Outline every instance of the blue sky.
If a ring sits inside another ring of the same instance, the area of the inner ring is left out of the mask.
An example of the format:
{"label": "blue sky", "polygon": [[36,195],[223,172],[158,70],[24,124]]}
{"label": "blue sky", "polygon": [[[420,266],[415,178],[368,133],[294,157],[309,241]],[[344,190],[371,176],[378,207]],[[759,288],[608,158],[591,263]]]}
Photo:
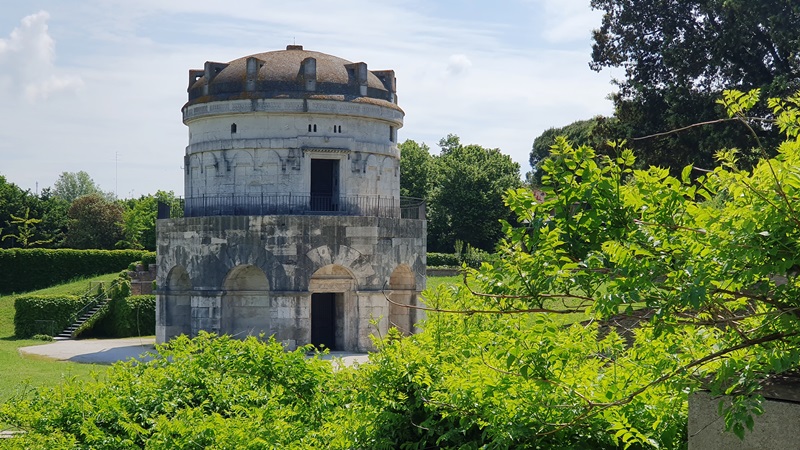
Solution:
{"label": "blue sky", "polygon": [[51,186],[61,172],[86,170],[103,189],[126,199],[166,189],[183,196],[182,160],[188,133],[181,121],[180,107],[185,103],[189,69],[201,68],[206,60],[226,62],[253,53],[282,49],[292,43],[354,61],[365,61],[371,70],[392,69],[396,72],[399,104],[407,114],[398,138],[425,142],[438,154],[437,141],[449,133],[460,135],[462,141],[500,149],[529,171],[528,157],[533,139],[546,129],[613,111],[607,96],[613,90],[611,73],[590,71],[591,30],[600,24],[600,13],[589,8],[589,0],[426,1],[422,0],[368,1],[304,1],[104,0],[30,0],[3,3],[0,7],[0,165],[0,175],[30,191]]}

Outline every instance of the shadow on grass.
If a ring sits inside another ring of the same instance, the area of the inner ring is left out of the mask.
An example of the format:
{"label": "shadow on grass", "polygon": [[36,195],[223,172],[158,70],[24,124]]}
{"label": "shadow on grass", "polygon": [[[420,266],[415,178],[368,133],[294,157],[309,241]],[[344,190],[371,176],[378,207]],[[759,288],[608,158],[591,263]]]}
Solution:
{"label": "shadow on grass", "polygon": [[18,342],[16,341],[24,342],[28,345],[34,345],[38,343],[43,344],[51,343],[56,341],[50,341],[38,339],[24,338],[19,338],[14,335],[7,335],[9,336],[0,337],[0,341],[13,342]]}

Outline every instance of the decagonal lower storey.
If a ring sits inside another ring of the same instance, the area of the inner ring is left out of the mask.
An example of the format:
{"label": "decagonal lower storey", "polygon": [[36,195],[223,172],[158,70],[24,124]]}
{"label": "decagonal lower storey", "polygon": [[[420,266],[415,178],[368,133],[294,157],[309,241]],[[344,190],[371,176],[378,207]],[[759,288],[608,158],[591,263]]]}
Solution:
{"label": "decagonal lower storey", "polygon": [[373,348],[368,335],[377,331],[385,333],[391,325],[409,334],[421,315],[416,311],[418,293],[425,287],[424,221],[417,220],[363,217],[324,217],[278,216],[224,217],[160,220],[158,280],[160,299],[157,315],[157,340],[162,342],[180,334],[194,335],[201,330],[242,337],[250,335],[273,335],[289,348],[311,343],[313,323],[311,300],[314,293],[333,294],[335,317],[332,322],[336,330],[335,350],[364,351]]}

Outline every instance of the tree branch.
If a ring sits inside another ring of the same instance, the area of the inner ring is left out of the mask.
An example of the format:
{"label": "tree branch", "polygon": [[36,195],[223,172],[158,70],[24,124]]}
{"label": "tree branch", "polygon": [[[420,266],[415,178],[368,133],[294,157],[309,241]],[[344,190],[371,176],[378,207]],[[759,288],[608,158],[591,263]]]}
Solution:
{"label": "tree branch", "polygon": [[[665,136],[688,130],[697,127],[709,125],[734,121],[741,121],[740,117],[735,117],[731,118],[719,119],[696,123],[683,127],[659,133],[638,137],[631,138],[632,141],[638,141]],[[753,117],[749,117],[748,119],[753,120],[770,123],[774,123],[774,119],[769,119]]]}

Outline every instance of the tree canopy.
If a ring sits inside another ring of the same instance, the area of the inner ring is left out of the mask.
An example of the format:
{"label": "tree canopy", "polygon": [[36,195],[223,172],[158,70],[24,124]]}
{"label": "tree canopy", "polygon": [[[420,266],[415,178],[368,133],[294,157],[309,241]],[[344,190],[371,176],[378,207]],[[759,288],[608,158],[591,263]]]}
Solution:
{"label": "tree canopy", "polygon": [[[759,157],[758,143],[735,124],[720,123],[710,127],[694,128],[686,132],[657,138],[637,139],[657,133],[719,118],[720,111],[714,102],[724,88],[752,89],[760,87],[766,96],[783,97],[800,88],[800,25],[800,4],[793,0],[769,0],[754,2],[743,0],[690,0],[641,2],[633,0],[592,0],[591,5],[604,13],[602,24],[593,34],[592,68],[623,67],[626,77],[615,81],[620,89],[614,96],[617,117],[628,130],[629,142],[638,153],[641,168],[651,164],[678,170],[686,164],[709,168],[714,164],[713,153],[723,147],[741,149],[741,164],[753,164]],[[760,138],[768,140],[773,148],[780,136],[765,127],[756,129]],[[762,105],[761,113],[767,112],[766,105]]]}
{"label": "tree canopy", "polygon": [[[64,172],[59,180],[60,195],[55,189],[45,188],[37,195],[23,190],[0,175],[0,248],[25,247],[122,248],[155,250],[155,224],[159,201],[170,205],[173,218],[182,215],[182,206],[179,198],[172,192],[161,191],[135,199],[118,200],[108,193],[102,193],[85,172],[71,173]],[[71,202],[64,197],[74,197]]]}
{"label": "tree canopy", "polygon": [[609,117],[598,116],[591,119],[576,121],[568,125],[561,127],[550,128],[534,139],[531,152],[529,156],[529,161],[532,171],[527,177],[528,183],[539,186],[543,173],[541,167],[545,159],[549,157],[551,148],[556,142],[556,137],[563,136],[572,144],[577,146],[584,145],[589,145],[601,154],[612,154],[612,149],[606,144],[610,140],[620,137],[619,122],[615,117]]}
{"label": "tree canopy", "polygon": [[125,208],[122,215],[122,239],[116,243],[117,247],[122,248],[156,250],[156,221],[159,202],[169,205],[172,212],[172,217],[182,217],[182,208],[179,200],[172,191],[158,191],[153,195],[144,195],[137,199],[129,199],[122,202]]}
{"label": "tree canopy", "polygon": [[501,235],[500,219],[509,219],[510,211],[501,203],[504,190],[520,186],[519,165],[498,149],[491,149],[476,145],[463,145],[458,136],[451,134],[439,141],[440,155],[431,155],[427,145],[408,140],[399,145],[401,153],[401,195],[427,199],[428,251],[452,252],[457,241],[468,244],[472,247],[492,252]]}
{"label": "tree canopy", "polygon": [[64,245],[69,248],[86,249],[92,248],[97,249],[114,249],[116,244],[123,236],[122,220],[123,216],[123,208],[118,204],[107,200],[99,194],[90,194],[79,197],[73,201],[68,210],[68,229]]}
{"label": "tree canopy", "polygon": [[24,212],[29,203],[27,197],[27,192],[22,190],[16,185],[7,181],[5,177],[0,176],[0,245],[11,246],[11,240],[3,240],[1,236],[17,234],[16,225],[12,223],[14,215],[19,216]]}
{"label": "tree canopy", "polygon": [[765,88],[765,94],[787,94],[800,88],[800,57],[797,50],[800,46],[800,4],[793,0],[764,0],[757,2],[742,0],[689,0],[640,2],[635,0],[591,0],[591,6],[604,12],[602,26],[593,33],[592,69],[598,70],[604,67],[625,67],[626,79],[618,81],[623,98],[634,98],[649,91],[672,90],[682,87],[698,92],[715,94],[728,87]]}
{"label": "tree canopy", "polygon": [[401,154],[400,167],[400,196],[424,199],[428,199],[435,168],[432,166],[433,160],[429,147],[425,144],[419,144],[412,140],[407,140],[398,145]]}
{"label": "tree canopy", "polygon": [[78,172],[62,172],[54,184],[52,192],[56,196],[60,197],[70,203],[71,203],[79,197],[92,194],[98,194],[110,200],[114,198],[114,194],[103,192],[86,171],[80,171]]}
{"label": "tree canopy", "polygon": [[462,145],[459,138],[453,134],[440,140],[441,154],[435,158],[436,169],[429,207],[428,243],[430,248],[439,251],[452,251],[454,243],[458,240],[485,251],[493,251],[502,233],[500,219],[509,219],[511,213],[502,201],[503,194],[508,189],[522,185],[519,176],[520,166],[507,155],[502,154],[499,149],[491,149],[476,145]]}

